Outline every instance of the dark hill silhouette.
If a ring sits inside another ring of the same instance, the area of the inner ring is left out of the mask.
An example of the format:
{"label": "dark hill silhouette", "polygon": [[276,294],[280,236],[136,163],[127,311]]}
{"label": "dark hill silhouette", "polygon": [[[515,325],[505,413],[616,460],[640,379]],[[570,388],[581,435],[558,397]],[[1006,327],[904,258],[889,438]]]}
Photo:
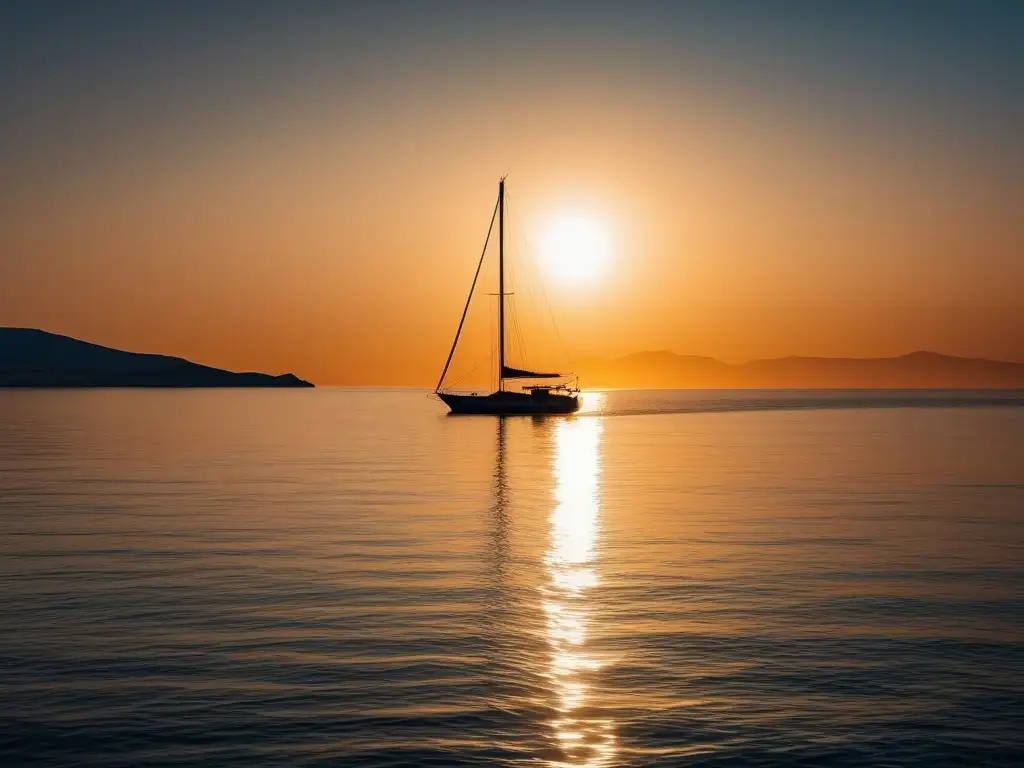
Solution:
{"label": "dark hill silhouette", "polygon": [[680,355],[661,351],[639,353],[616,359],[584,358],[577,361],[575,367],[586,386],[620,388],[957,388],[965,389],[1024,388],[1024,364],[990,360],[956,357],[922,351],[892,358],[844,358],[792,357],[759,360],[732,365],[707,357]]}
{"label": "dark hill silhouette", "polygon": [[36,329],[14,328],[0,328],[0,387],[309,387],[314,386],[289,373],[277,376],[250,372],[238,373],[197,364],[178,357],[127,352]]}

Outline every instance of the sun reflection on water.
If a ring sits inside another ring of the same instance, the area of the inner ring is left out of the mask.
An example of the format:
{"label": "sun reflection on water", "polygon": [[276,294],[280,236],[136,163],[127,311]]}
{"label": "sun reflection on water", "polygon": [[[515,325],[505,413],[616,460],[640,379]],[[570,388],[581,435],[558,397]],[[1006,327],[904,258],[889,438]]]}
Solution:
{"label": "sun reflection on water", "polygon": [[580,414],[600,414],[605,406],[606,397],[604,392],[598,391],[585,391],[580,393]]}
{"label": "sun reflection on water", "polygon": [[588,626],[590,622],[592,591],[599,586],[598,560],[600,465],[599,449],[602,426],[599,418],[558,421],[555,433],[554,471],[556,504],[551,516],[549,548],[545,557],[548,579],[543,589],[543,605],[547,620],[547,638],[551,651],[550,676],[554,689],[557,714],[552,723],[563,757],[549,764],[555,766],[604,766],[613,764],[617,743],[612,720],[600,715],[592,678],[602,665],[600,658],[587,648]]}

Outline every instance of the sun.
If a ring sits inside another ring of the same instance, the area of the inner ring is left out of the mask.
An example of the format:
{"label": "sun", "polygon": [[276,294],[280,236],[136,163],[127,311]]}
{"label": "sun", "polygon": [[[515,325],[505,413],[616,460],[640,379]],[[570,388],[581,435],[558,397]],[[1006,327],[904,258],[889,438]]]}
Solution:
{"label": "sun", "polygon": [[558,278],[567,282],[579,282],[595,279],[603,270],[610,255],[611,245],[607,230],[596,218],[583,214],[564,215],[553,221],[542,238],[542,254],[546,268]]}

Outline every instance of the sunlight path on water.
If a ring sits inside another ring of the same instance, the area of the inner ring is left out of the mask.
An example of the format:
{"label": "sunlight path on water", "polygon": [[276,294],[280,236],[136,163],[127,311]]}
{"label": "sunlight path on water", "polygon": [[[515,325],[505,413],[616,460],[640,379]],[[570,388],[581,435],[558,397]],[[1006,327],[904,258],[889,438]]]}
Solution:
{"label": "sunlight path on water", "polygon": [[556,695],[555,708],[558,714],[552,723],[564,759],[551,762],[553,766],[601,766],[613,764],[617,746],[614,724],[610,719],[596,715],[590,678],[603,666],[600,658],[587,648],[591,592],[599,586],[598,538],[600,531],[600,463],[599,450],[602,425],[599,419],[558,422],[555,434],[554,470],[556,504],[551,514],[549,547],[545,557],[548,580],[541,589],[547,621],[547,637],[551,652],[550,675]]}

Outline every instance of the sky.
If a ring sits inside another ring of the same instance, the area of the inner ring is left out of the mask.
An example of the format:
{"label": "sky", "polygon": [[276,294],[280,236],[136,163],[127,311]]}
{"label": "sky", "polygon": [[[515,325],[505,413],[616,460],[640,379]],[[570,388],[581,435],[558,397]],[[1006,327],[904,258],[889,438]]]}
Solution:
{"label": "sky", "polygon": [[[492,214],[499,176],[508,175],[510,248],[541,287],[568,358],[663,349],[735,361],[788,355],[883,356],[920,350],[1024,361],[1024,8],[1012,2],[403,3],[243,2],[95,3],[12,0],[0,11],[0,325],[37,327],[124,349],[165,353],[235,370],[289,371],[320,384],[433,386],[444,362]],[[545,264],[544,238],[573,217],[589,222],[607,247],[602,268],[585,276]]]}

